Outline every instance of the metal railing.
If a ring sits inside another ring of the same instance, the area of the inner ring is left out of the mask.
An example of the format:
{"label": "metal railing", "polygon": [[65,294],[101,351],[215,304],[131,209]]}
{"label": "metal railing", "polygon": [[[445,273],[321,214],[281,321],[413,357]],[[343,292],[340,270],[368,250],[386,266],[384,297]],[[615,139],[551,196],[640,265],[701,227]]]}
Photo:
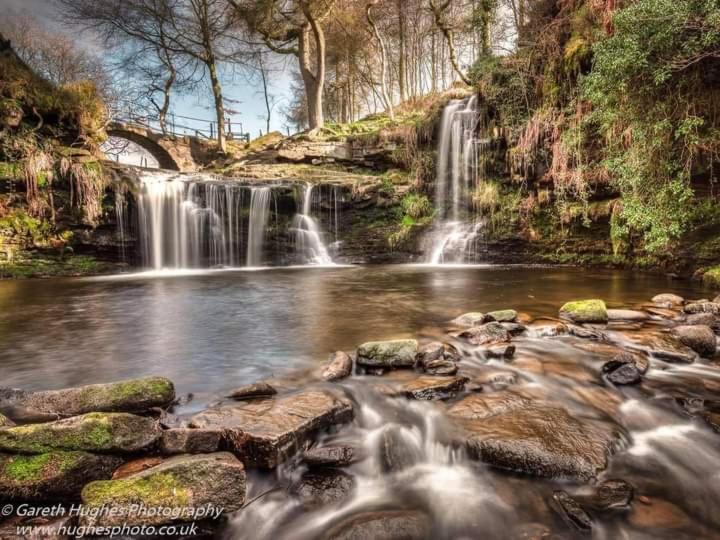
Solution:
{"label": "metal railing", "polygon": [[[126,114],[117,116],[114,121],[121,123],[146,129],[160,134],[174,136],[193,136],[199,139],[215,140],[218,130],[216,121],[179,115],[172,113],[167,115],[164,130],[161,126],[159,116]],[[242,140],[250,142],[250,132],[244,132],[242,122],[233,122],[230,118],[226,118],[225,125],[225,135],[228,140]],[[239,127],[239,131],[233,131]],[[187,125],[191,123],[196,125]]]}

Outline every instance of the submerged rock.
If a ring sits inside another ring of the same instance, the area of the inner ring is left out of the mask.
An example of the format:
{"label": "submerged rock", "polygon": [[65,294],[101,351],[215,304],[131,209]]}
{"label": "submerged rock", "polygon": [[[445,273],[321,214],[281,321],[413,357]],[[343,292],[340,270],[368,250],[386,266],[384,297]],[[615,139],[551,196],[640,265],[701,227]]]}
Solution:
{"label": "submerged rock", "polygon": [[299,481],[294,484],[290,487],[290,493],[301,499],[303,505],[305,509],[310,509],[339,502],[347,498],[354,486],[354,481],[353,477],[339,470],[324,470],[322,471],[312,471],[304,473]]}
{"label": "submerged rock", "polygon": [[322,540],[426,540],[431,537],[432,527],[431,520],[423,513],[416,511],[376,511],[357,514],[347,518],[335,526],[324,536]]}
{"label": "submerged rock", "polygon": [[590,517],[577,502],[570,495],[563,491],[556,491],[553,495],[553,507],[564,520],[575,529],[585,532],[591,531],[593,523]]}
{"label": "submerged rock", "polygon": [[74,416],[92,412],[143,412],[155,407],[164,407],[169,405],[175,400],[175,391],[172,381],[162,377],[149,377],[106,384],[98,384],[58,390],[34,392],[4,389],[0,390],[0,411],[14,420],[21,422],[46,421],[61,417]]}
{"label": "submerged rock", "polygon": [[518,315],[517,311],[510,309],[504,309],[490,312],[486,314],[487,321],[504,322],[510,323],[516,321]]}
{"label": "submerged rock", "polygon": [[263,382],[256,383],[237,388],[229,393],[228,397],[237,401],[240,401],[271,396],[277,394],[277,390],[270,384]]}
{"label": "submerged rock", "polygon": [[466,377],[421,376],[402,385],[397,393],[410,399],[425,400],[430,400],[447,399],[454,396],[463,389],[465,384],[469,379]]}
{"label": "submerged rock", "polygon": [[350,421],[353,415],[352,405],[346,400],[322,390],[305,390],[296,394],[270,399],[223,405],[211,408],[192,417],[190,421],[190,427],[206,429],[219,429],[224,431],[226,443],[243,461],[246,465],[268,468],[274,468],[304,446],[317,433],[334,425]]}
{"label": "submerged rock", "polygon": [[624,359],[617,357],[619,359],[614,359],[604,364],[601,371],[608,381],[618,385],[630,385],[639,383],[643,379],[640,372],[632,360],[625,361]]}
{"label": "submerged rock", "polygon": [[588,481],[606,468],[609,456],[617,448],[618,436],[614,429],[598,422],[576,418],[563,408],[552,404],[536,403],[504,391],[488,401],[480,394],[470,395],[452,406],[447,412],[465,432],[463,438],[470,455],[494,466],[534,475],[548,477],[562,477]]}
{"label": "submerged rock", "polygon": [[711,357],[715,355],[716,349],[716,338],[714,332],[709,326],[701,325],[682,325],[674,328],[672,332],[683,344],[689,347],[702,356],[707,357]]}
{"label": "submerged rock", "polygon": [[569,302],[563,305],[560,309],[560,317],[571,320],[576,323],[606,323],[608,320],[608,313],[604,301],[597,299],[585,300]]}
{"label": "submerged rock", "polygon": [[220,447],[223,435],[221,430],[178,428],[175,428],[162,431],[160,442],[160,449],[162,453],[166,455],[185,454],[196,454],[217,452]]}
{"label": "submerged rock", "polygon": [[651,300],[653,303],[659,306],[669,308],[677,306],[681,306],[685,301],[683,297],[670,293],[664,293],[654,296]]}
{"label": "submerged rock", "polygon": [[[121,525],[154,525],[179,521],[194,521],[194,516],[189,512],[209,505],[227,514],[241,508],[246,495],[246,477],[243,464],[230,453],[223,452],[193,456],[179,456],[171,458],[154,467],[118,480],[97,481],[89,484],[82,490],[82,500],[88,511],[80,520],[81,525],[87,526],[106,527]],[[142,507],[171,509],[173,513],[157,512],[143,512]],[[119,513],[99,512],[94,515],[93,509],[110,508],[123,509]]]}
{"label": "submerged rock", "polygon": [[519,323],[513,322],[503,322],[502,325],[512,336],[517,336],[523,334],[528,328],[524,325]]}
{"label": "submerged rock", "polygon": [[329,381],[333,381],[343,379],[351,374],[353,362],[351,357],[346,353],[342,351],[337,351],[331,355],[329,360],[321,374],[322,379]]}
{"label": "submerged rock", "polygon": [[75,451],[68,452],[60,451],[34,455],[20,455],[0,454],[0,491],[4,498],[19,500],[37,500],[46,501],[54,499],[78,499],[82,489],[87,483],[97,480],[109,479],[116,468],[122,464],[123,460],[117,456],[99,455]]}
{"label": "submerged rock", "polygon": [[465,339],[473,345],[487,345],[511,341],[510,333],[499,323],[495,322],[490,322],[479,326],[473,327],[459,333],[458,337]]}
{"label": "submerged rock", "polygon": [[451,376],[456,374],[458,370],[457,364],[448,360],[441,359],[437,360],[433,360],[424,364],[424,368],[425,372],[431,375],[446,376]]}
{"label": "submerged rock", "polygon": [[407,429],[397,424],[390,424],[383,431],[380,438],[379,457],[380,468],[386,473],[399,471],[411,467],[420,461],[422,456],[412,437]]}
{"label": "submerged rock", "polygon": [[303,462],[311,468],[318,467],[343,467],[351,464],[357,460],[358,450],[352,446],[346,445],[335,445],[331,446],[316,447],[306,451],[303,455]]}
{"label": "submerged rock", "polygon": [[508,360],[512,359],[515,354],[516,349],[515,345],[508,345],[504,346],[500,346],[489,348],[485,351],[487,358],[494,359],[501,359]]}
{"label": "submerged rock", "polygon": [[400,340],[369,342],[362,344],[357,351],[357,363],[362,366],[374,368],[412,368],[415,364],[418,352],[418,341],[409,339],[407,340]]}
{"label": "submerged rock", "polygon": [[452,320],[451,324],[458,326],[467,326],[465,327],[479,326],[489,321],[484,313],[476,312],[468,312]]}
{"label": "submerged rock", "polygon": [[592,495],[586,498],[580,499],[583,503],[598,510],[609,510],[617,508],[627,508],[631,503],[634,496],[634,489],[630,484],[623,480],[613,479],[603,481],[599,484]]}
{"label": "submerged rock", "polygon": [[595,329],[589,328],[584,327],[576,325],[568,325],[568,333],[573,336],[583,339],[587,339],[595,341],[603,342],[608,341],[607,335],[603,332]]}
{"label": "submerged rock", "polygon": [[607,309],[608,321],[620,321],[641,322],[650,319],[649,315],[642,311],[626,309]]}
{"label": "submerged rock", "polygon": [[90,413],[83,415],[47,423],[27,425],[7,428],[0,430],[0,451],[19,453],[40,454],[57,450],[81,450],[105,453],[125,453],[136,452],[147,448],[156,442],[161,434],[158,422],[152,419],[125,413]]}

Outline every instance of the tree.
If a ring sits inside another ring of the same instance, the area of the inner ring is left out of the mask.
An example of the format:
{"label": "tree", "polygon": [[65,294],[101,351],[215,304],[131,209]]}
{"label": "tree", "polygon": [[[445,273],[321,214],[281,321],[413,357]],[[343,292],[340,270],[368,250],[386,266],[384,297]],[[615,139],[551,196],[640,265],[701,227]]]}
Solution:
{"label": "tree", "polygon": [[377,41],[380,52],[381,62],[380,85],[382,98],[389,117],[393,120],[394,116],[392,101],[387,89],[387,55],[385,42],[372,16],[372,9],[380,0],[371,0],[366,7],[366,15],[368,22]]}
{"label": "tree", "polygon": [[232,4],[251,32],[259,36],[264,44],[272,51],[279,54],[292,55],[297,58],[306,96],[309,129],[316,129],[324,126],[323,97],[326,69],[326,51],[325,34],[322,24],[334,6],[336,0],[227,0]]}
{"label": "tree", "polygon": [[464,83],[470,85],[471,83],[469,78],[460,67],[457,56],[454,38],[454,33],[452,28],[447,19],[447,12],[451,5],[451,0],[445,0],[441,3],[438,3],[438,0],[429,0],[431,10],[434,16],[435,23],[445,38],[449,52],[450,61],[456,73]]}

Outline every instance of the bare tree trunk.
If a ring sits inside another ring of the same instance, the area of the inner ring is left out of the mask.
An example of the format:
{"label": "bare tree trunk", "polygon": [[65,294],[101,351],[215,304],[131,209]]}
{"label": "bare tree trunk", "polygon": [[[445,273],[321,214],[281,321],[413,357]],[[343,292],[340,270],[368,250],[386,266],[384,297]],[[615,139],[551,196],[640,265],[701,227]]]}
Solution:
{"label": "bare tree trunk", "polygon": [[456,53],[454,41],[454,35],[452,30],[445,20],[443,16],[450,4],[450,0],[446,0],[442,5],[438,5],[436,0],[430,0],[430,6],[434,16],[436,25],[443,34],[447,44],[451,63],[456,73],[464,83],[470,85],[471,81],[462,70],[459,65]]}
{"label": "bare tree trunk", "polygon": [[218,149],[223,154],[227,152],[226,136],[225,131],[225,119],[222,89],[218,76],[216,64],[213,56],[212,60],[208,60],[207,65],[210,75],[215,107],[217,123],[217,135]]}
{"label": "bare tree trunk", "polygon": [[403,7],[403,0],[396,0],[398,16],[399,41],[398,82],[401,103],[407,100],[407,94],[406,85],[407,81],[406,68],[406,48],[405,25],[405,17]]}
{"label": "bare tree trunk", "polygon": [[380,51],[381,61],[381,65],[380,84],[381,94],[388,116],[392,119],[394,119],[394,112],[391,99],[388,93],[387,86],[387,56],[385,43],[372,16],[372,7],[376,4],[378,0],[375,0],[367,4],[366,9],[366,13],[367,19],[378,42]]}

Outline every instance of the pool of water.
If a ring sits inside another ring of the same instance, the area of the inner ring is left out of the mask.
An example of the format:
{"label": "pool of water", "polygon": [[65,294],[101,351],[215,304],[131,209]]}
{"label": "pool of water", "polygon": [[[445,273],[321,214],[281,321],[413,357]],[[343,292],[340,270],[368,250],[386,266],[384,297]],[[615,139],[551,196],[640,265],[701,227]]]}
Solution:
{"label": "pool of water", "polygon": [[352,350],[363,341],[439,334],[451,319],[463,312],[510,308],[536,316],[554,316],[566,300],[589,297],[604,298],[610,307],[644,302],[657,293],[670,290],[690,298],[710,294],[691,282],[670,281],[666,277],[629,272],[536,267],[439,267],[400,265],[364,267],[297,268],[250,271],[220,271],[164,274],[160,273],[109,277],[0,282],[0,384],[27,389],[51,389],[155,374],[169,377],[176,383],[179,393],[194,393],[197,408],[230,388],[324,362],[333,350]]}

